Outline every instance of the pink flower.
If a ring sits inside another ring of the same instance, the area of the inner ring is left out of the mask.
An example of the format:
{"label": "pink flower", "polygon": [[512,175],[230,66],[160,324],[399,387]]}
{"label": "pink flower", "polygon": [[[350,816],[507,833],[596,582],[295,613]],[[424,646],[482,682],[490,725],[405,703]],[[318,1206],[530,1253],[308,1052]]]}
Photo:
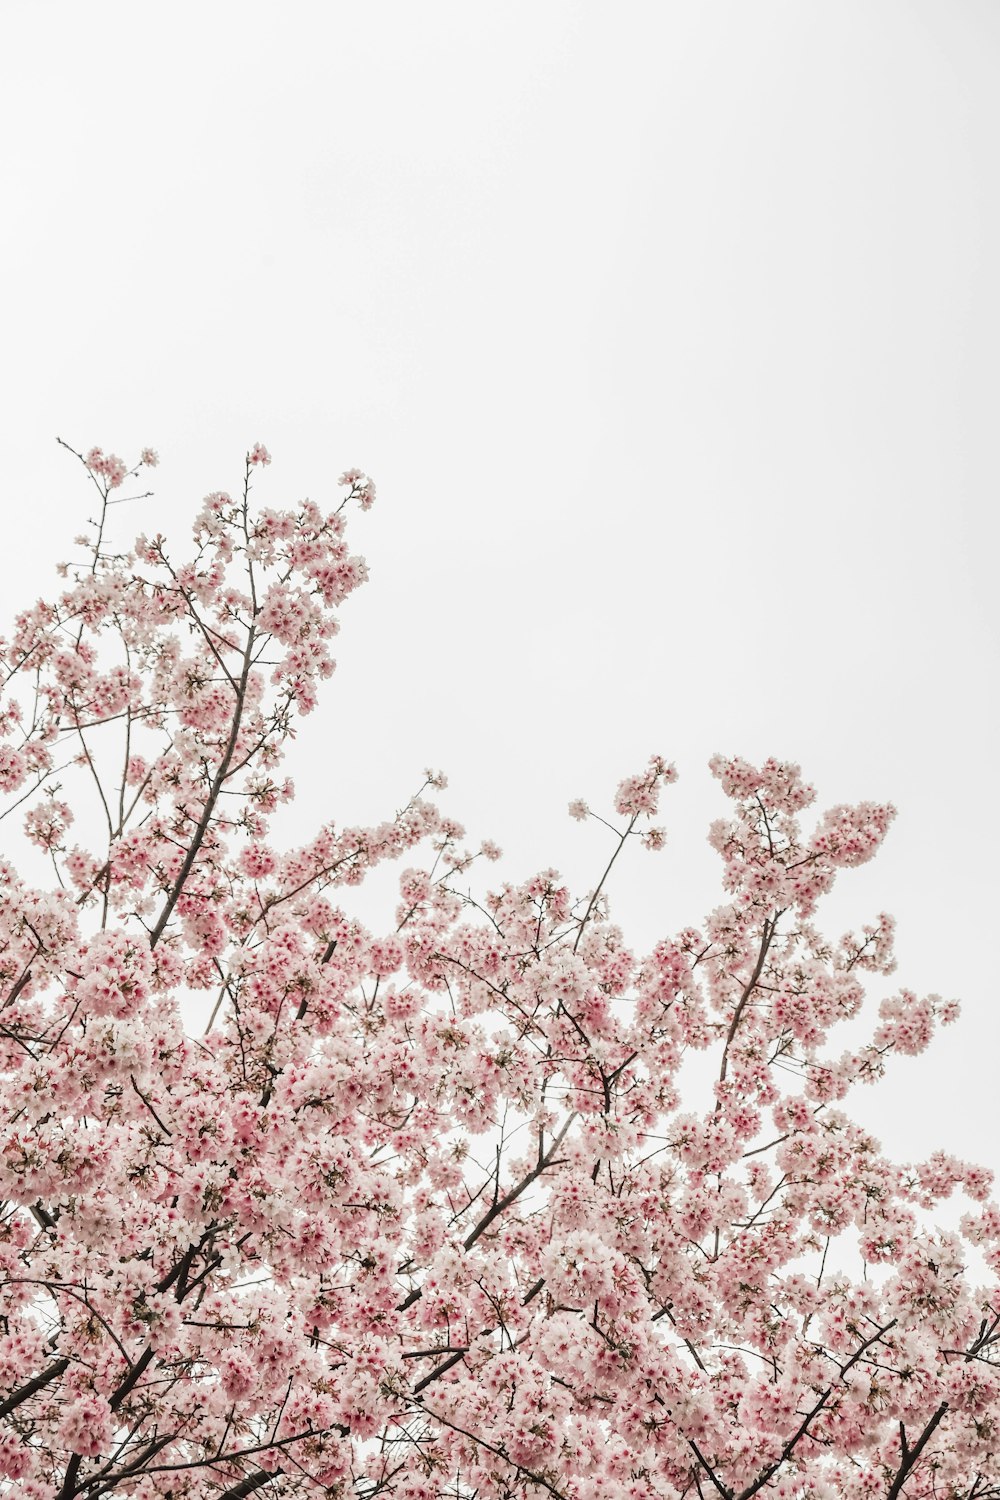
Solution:
{"label": "pink flower", "polygon": [[368,475],[359,469],[355,468],[345,471],[339,478],[338,483],[342,486],[350,486],[352,495],[358,495],[362,510],[369,510],[374,502],[376,492],[375,485]]}
{"label": "pink flower", "polygon": [[112,1412],[107,1400],[93,1393],[84,1393],[64,1407],[58,1429],[59,1438],[71,1452],[86,1457],[95,1457],[109,1450],[112,1439]]}
{"label": "pink flower", "polygon": [[[620,834],[572,888],[553,867],[477,890],[478,861],[501,853],[423,798],[447,783],[431,769],[383,820],[280,824],[294,791],[284,760],[331,672],[340,606],[368,575],[345,541],[349,506],[256,510],[249,481],[240,497],[209,494],[196,517],[192,551],[178,555],[158,532],[124,555],[102,545],[66,569],[59,597],[21,612],[1,648],[0,791],[13,792],[29,843],[24,873],[0,860],[0,1385],[13,1399],[0,1443],[0,1489],[43,1500],[71,1478],[81,1493],[120,1481],[139,1498],[237,1492],[273,1474],[276,1489],[342,1485],[381,1450],[397,1500],[549,1489],[572,1500],[646,1500],[654,1493],[742,1494],[759,1483],[784,1500],[877,1500],[892,1491],[969,1495],[996,1467],[1000,1375],[989,1356],[999,1334],[1000,1212],[989,1173],[942,1150],[915,1164],[894,1163],[848,1106],[852,1091],[926,1048],[957,1005],[907,988],[886,995],[894,925],[884,914],[831,942],[814,915],[834,883],[877,852],[893,814],[888,804],[841,805],[800,827],[815,794],[792,762],[712,760],[730,811],[710,827],[722,888],[705,920],[638,952],[611,917],[607,894],[630,855],[626,833],[656,850],[666,837],[652,816],[676,769],[658,754],[616,788],[617,831],[575,798],[569,812]],[[370,931],[360,917],[381,895],[376,868],[400,860],[399,898]],[[105,497],[126,470],[94,448],[85,460]],[[375,490],[360,469],[341,477],[365,509]],[[936,1229],[937,1205],[958,1193],[957,1231]],[[380,726],[344,724],[334,733],[377,735]],[[74,808],[82,845],[64,847]]]}
{"label": "pink flower", "polygon": [[0,1435],[0,1475],[14,1480],[21,1479],[35,1468],[35,1460],[31,1450],[13,1431]]}
{"label": "pink flower", "polygon": [[0,744],[0,794],[16,790],[23,782],[27,774],[27,763],[24,755],[5,744]]}
{"label": "pink flower", "polygon": [[116,455],[104,455],[100,447],[94,447],[88,451],[84,459],[85,465],[94,473],[106,478],[109,490],[119,487],[128,472],[125,463]]}

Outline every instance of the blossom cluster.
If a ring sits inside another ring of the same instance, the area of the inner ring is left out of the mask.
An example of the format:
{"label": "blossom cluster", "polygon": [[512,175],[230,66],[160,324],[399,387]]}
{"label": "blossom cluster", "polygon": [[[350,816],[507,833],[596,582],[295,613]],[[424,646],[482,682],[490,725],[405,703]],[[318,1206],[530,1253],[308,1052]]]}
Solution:
{"label": "blossom cluster", "polygon": [[[259,443],[246,456],[242,494],[213,491],[197,513],[192,554],[181,562],[158,533],[119,553],[107,543],[107,505],[58,598],[22,612],[0,650],[0,801],[55,877],[51,889],[5,861],[0,877],[0,1493],[32,1500],[119,1495],[148,1500],[326,1495],[465,1500],[671,1500],[683,1496],[944,1500],[1000,1494],[1000,1215],[986,1171],[941,1152],[908,1166],[892,1162],[844,1107],[851,1089],[927,1046],[955,1003],[882,984],[896,969],[888,914],[832,942],[813,921],[836,879],[877,852],[894,818],[888,803],[838,806],[803,825],[816,796],[794,763],[715,758],[710,765],[729,810],[711,827],[725,898],[705,919],[639,954],[610,917],[606,885],[631,836],[660,849],[659,800],[677,772],[661,755],[618,784],[607,819],[578,798],[569,811],[600,825],[602,881],[577,898],[552,867],[472,895],[469,871],[501,855],[426,798],[447,785],[435,770],[395,815],[373,825],[324,823],[301,847],[281,847],[272,825],[295,790],[282,765],[296,726],[332,672],[339,608],[368,575],[345,541],[348,499],[367,511],[376,491],[363,470],[347,470],[338,506],[252,507],[249,490],[271,458]],[[349,892],[384,860],[402,860],[398,904],[374,932],[350,914]],[[79,456],[106,503],[128,470],[95,448]],[[713,1080],[701,1102],[685,1096],[682,1072],[694,1054]],[[934,1227],[936,1207],[957,1190],[967,1201],[957,1230]],[[863,1018],[875,1006],[866,1041],[836,1047],[836,1026]],[[204,997],[204,1033],[184,1028],[181,1005]]]}

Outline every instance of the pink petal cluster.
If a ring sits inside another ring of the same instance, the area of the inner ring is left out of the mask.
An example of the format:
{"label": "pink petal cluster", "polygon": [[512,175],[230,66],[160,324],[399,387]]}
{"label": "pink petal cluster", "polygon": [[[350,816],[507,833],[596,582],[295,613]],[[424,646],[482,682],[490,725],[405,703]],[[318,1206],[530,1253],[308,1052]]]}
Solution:
{"label": "pink petal cluster", "polygon": [[[470,869],[501,854],[424,798],[446,779],[428,769],[416,794],[381,823],[325,823],[292,847],[274,826],[295,790],[283,764],[298,724],[331,674],[339,608],[368,575],[345,541],[347,500],[369,508],[375,488],[361,470],[347,470],[339,506],[252,507],[249,475],[271,461],[259,443],[247,453],[241,494],[209,493],[183,559],[155,532],[126,548],[110,541],[107,505],[58,597],[21,612],[0,648],[0,813],[14,813],[27,840],[23,865],[0,863],[0,1493],[37,1499],[361,1496],[391,1500],[698,1500],[898,1500],[984,1500],[1000,1491],[1000,1212],[986,1171],[943,1152],[903,1166],[845,1108],[851,1090],[926,1047],[957,1005],[885,983],[895,968],[892,919],[885,914],[833,941],[814,925],[817,908],[840,874],[876,854],[894,815],[888,803],[837,806],[803,826],[816,795],[794,763],[715,758],[710,766],[729,807],[709,833],[722,862],[723,901],[702,922],[637,953],[610,917],[606,887],[631,840],[659,850],[666,834],[650,823],[676,770],[659,755],[618,785],[607,821],[578,798],[570,813],[597,824],[599,883],[577,897],[553,868],[473,894]],[[402,860],[398,904],[375,932],[352,915],[351,891],[385,860]],[[80,458],[105,499],[129,470],[94,448]],[[964,1196],[956,1228],[939,1227],[941,1202]],[[193,1036],[181,1016],[201,999],[206,1022]],[[684,1077],[708,1078],[703,1098],[688,1097]]]}
{"label": "pink petal cluster", "polygon": [[106,483],[110,490],[119,487],[128,473],[127,467],[122,459],[113,454],[105,455],[101,448],[94,446],[87,452],[85,459],[86,467],[96,476],[100,476]]}

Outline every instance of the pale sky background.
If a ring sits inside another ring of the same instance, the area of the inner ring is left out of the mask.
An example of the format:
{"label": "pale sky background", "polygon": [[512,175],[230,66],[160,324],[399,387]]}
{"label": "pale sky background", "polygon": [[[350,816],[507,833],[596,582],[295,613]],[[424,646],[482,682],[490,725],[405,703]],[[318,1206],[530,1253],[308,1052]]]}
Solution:
{"label": "pale sky background", "polygon": [[[566,801],[580,794],[605,812],[616,781],[658,751],[677,761],[682,779],[665,797],[668,850],[654,857],[635,847],[612,888],[613,910],[640,949],[700,918],[723,897],[704,830],[726,807],[705,767],[712,751],[799,760],[826,804],[868,797],[895,801],[900,815],[877,862],[845,876],[821,920],[833,936],[886,908],[898,915],[899,984],[963,998],[963,1021],[856,1106],[900,1157],[942,1146],[1000,1167],[996,1117],[998,1022],[997,414],[1000,319],[1000,7],[986,0],[688,3],[176,3],[170,6],[8,2],[0,20],[3,534],[0,562],[4,621],[46,591],[89,505],[82,475],[54,438],[134,456],[146,442],[160,449],[155,499],[117,512],[123,539],[149,527],[182,540],[203,494],[239,485],[243,453],[259,438],[275,455],[257,490],[264,503],[333,498],[337,473],[358,463],[379,483],[378,507],[350,528],[374,580],[344,608],[338,672],[291,758],[300,794],[288,838],[326,819],[377,821],[403,803],[428,763],[450,774],[444,807],[508,852],[493,882],[555,864],[582,891],[604,867],[607,835],[567,819]],[[394,871],[369,918],[390,928]]]}

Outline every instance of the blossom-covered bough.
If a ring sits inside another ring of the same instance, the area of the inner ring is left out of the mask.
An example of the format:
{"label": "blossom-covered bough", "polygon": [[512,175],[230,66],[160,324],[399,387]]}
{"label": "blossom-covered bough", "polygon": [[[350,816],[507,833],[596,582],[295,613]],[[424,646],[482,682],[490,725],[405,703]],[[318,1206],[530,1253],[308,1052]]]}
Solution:
{"label": "blossom-covered bough", "polygon": [[[295,723],[331,672],[335,611],[367,575],[344,541],[348,501],[371,505],[372,482],[351,470],[340,507],[254,508],[250,483],[270,457],[259,444],[248,454],[242,495],[210,494],[195,521],[193,557],[181,563],[157,534],[120,553],[109,544],[109,508],[134,470],[95,449],[80,455],[101,506],[58,600],[26,610],[0,648],[0,814],[34,846],[20,868],[3,863],[0,905],[0,1494],[63,1500],[341,1496],[460,1500],[826,1497],[980,1500],[999,1495],[1000,1215],[984,1172],[942,1154],[909,1169],[894,1165],[842,1106],[854,1083],[880,1078],[892,1053],[919,1053],[956,1007],[904,991],[883,1002],[868,1043],[838,1052],[828,1036],[863,1008],[865,978],[893,970],[891,919],[832,942],[814,926],[814,909],[838,873],[875,853],[893,816],[889,806],[836,807],[802,829],[813,794],[793,764],[712,761],[732,811],[709,835],[724,864],[725,901],[705,921],[637,957],[608,917],[604,883],[628,839],[664,843],[651,821],[675,770],[659,756],[618,787],[600,884],[576,901],[553,870],[473,898],[481,847],[423,796],[444,786],[434,773],[396,816],[375,827],[323,825],[304,847],[280,851],[270,825],[293,791],[280,766]],[[373,934],[337,904],[379,861],[404,857],[399,906]],[[696,1050],[715,1078],[701,1103],[679,1097],[679,1070]],[[960,1233],[934,1229],[932,1207],[958,1187],[969,1197]],[[181,1019],[201,996],[200,1028]]]}

